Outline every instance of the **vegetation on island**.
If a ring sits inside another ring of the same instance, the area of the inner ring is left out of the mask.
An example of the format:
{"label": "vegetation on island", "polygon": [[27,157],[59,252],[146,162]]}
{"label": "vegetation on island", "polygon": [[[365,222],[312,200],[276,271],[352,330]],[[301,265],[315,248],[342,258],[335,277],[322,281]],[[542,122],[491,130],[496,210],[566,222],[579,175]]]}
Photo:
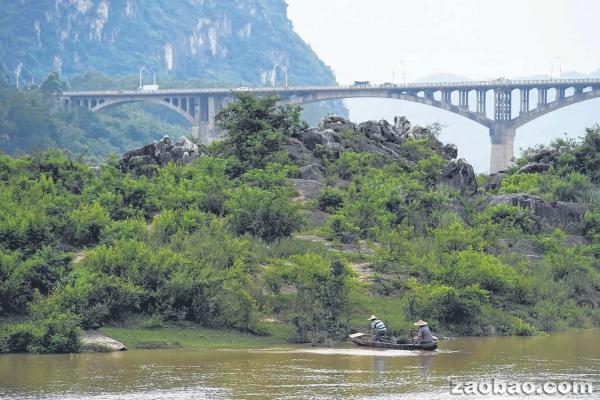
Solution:
{"label": "vegetation on island", "polygon": [[[415,158],[410,162],[384,162],[371,153],[346,151],[326,161],[325,186],[316,201],[300,201],[290,178],[298,177],[298,167],[281,146],[305,128],[297,108],[279,106],[275,98],[256,98],[243,93],[219,114],[218,123],[229,134],[207,148],[205,154],[188,165],[170,164],[145,177],[122,172],[115,158],[95,170],[68,152],[52,150],[20,157],[0,156],[0,352],[79,352],[79,330],[102,327],[112,331],[136,317],[143,329],[201,326],[265,337],[272,334],[275,323],[287,341],[321,343],[342,340],[351,329],[365,329],[368,315],[373,313],[384,320],[393,333],[405,335],[415,319],[426,319],[437,332],[472,335],[529,335],[575,327],[599,326],[600,311],[600,127],[591,128],[580,141],[557,140],[548,147],[561,150],[547,171],[539,173],[517,173],[526,160],[527,153],[498,182],[469,197],[438,179],[446,163],[432,145],[435,135],[407,139],[400,144]],[[530,192],[549,200],[583,202],[587,210],[582,221],[572,221],[576,226],[540,226],[530,209],[505,204],[487,205],[485,200],[496,194]],[[511,250],[520,239],[533,243],[541,250],[535,258]],[[368,264],[371,274],[366,280],[358,266]],[[326,216],[323,223],[314,223],[314,215]],[[573,244],[573,231],[583,232]],[[482,175],[480,184],[490,179]]]}

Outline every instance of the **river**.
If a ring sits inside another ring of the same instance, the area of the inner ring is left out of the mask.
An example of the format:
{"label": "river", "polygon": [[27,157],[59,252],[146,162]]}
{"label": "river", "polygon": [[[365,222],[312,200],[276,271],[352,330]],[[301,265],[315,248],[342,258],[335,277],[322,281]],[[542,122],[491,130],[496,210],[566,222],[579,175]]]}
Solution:
{"label": "river", "polygon": [[[593,395],[530,396],[526,398],[600,398],[600,329],[575,331],[539,337],[506,337],[460,338],[441,342],[438,351],[432,353],[369,349],[346,345],[330,348],[313,348],[305,346],[287,346],[267,349],[202,351],[170,350],[133,350],[118,353],[57,355],[0,355],[0,398],[33,399],[185,399],[417,399],[437,399],[454,399],[464,397],[450,392],[456,383],[465,381],[494,382],[584,382],[593,383]],[[471,399],[479,396],[464,396]]]}

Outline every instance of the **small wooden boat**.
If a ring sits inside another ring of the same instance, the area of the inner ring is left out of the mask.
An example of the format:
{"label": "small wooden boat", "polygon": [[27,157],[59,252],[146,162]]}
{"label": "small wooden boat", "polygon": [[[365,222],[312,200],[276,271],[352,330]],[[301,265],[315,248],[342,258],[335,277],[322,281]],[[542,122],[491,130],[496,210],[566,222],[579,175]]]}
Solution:
{"label": "small wooden boat", "polygon": [[350,342],[351,341],[359,346],[363,346],[379,348],[384,348],[400,350],[417,350],[432,351],[437,349],[437,341],[432,344],[423,344],[397,343],[394,341],[388,339],[384,339],[376,341],[372,340],[372,335],[361,333],[356,333],[349,335]]}

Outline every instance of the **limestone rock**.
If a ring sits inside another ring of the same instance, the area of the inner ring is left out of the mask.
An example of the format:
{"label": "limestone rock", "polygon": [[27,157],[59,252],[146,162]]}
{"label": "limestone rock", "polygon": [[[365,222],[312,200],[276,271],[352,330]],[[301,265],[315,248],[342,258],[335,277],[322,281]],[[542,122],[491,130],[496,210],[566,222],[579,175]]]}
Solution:
{"label": "limestone rock", "polygon": [[81,341],[84,348],[90,351],[103,352],[125,351],[128,348],[120,342],[105,335],[98,331],[94,330],[85,330],[82,334]]}
{"label": "limestone rock", "polygon": [[330,129],[336,132],[341,133],[349,131],[355,131],[357,126],[353,123],[341,117],[335,116],[326,117],[322,124],[324,129]]}
{"label": "limestone rock", "polygon": [[517,171],[517,173],[542,173],[546,171],[550,168],[550,165],[545,163],[537,162],[529,162],[526,164]]}
{"label": "limestone rock", "polygon": [[446,159],[448,159],[452,160],[457,158],[458,154],[458,149],[456,145],[452,144],[448,144],[443,147],[443,152]]}
{"label": "limestone rock", "polygon": [[489,175],[488,181],[485,186],[485,191],[494,190],[499,189],[502,179],[508,175],[506,171],[505,170],[501,170],[494,174]]}
{"label": "limestone rock", "polygon": [[317,199],[321,191],[325,185],[320,182],[315,180],[299,179],[288,179],[288,181],[294,186],[297,191],[299,195],[295,200],[302,201],[313,200]]}
{"label": "limestone rock", "polygon": [[320,164],[314,163],[301,167],[299,171],[301,179],[308,180],[316,180],[316,181],[320,180],[324,177],[324,173],[323,168]]}
{"label": "limestone rock", "polygon": [[448,163],[442,173],[442,181],[452,186],[461,192],[468,195],[474,195],[477,191],[477,182],[473,167],[463,159],[459,159],[457,160],[453,160]]}
{"label": "limestone rock", "polygon": [[119,161],[120,167],[123,172],[132,172],[138,175],[152,175],[158,166],[162,166],[166,165],[170,162],[174,162],[178,164],[187,164],[200,155],[200,149],[197,144],[182,136],[175,144],[170,137],[165,135],[161,140],[131,151],[125,153]]}
{"label": "limestone rock", "polygon": [[518,193],[514,194],[507,194],[494,196],[478,208],[483,210],[487,205],[507,204],[531,210],[537,222],[546,227],[553,227],[560,226],[572,231],[576,231],[580,230],[580,223],[585,213],[588,209],[587,205],[578,203],[555,201],[546,201],[537,196],[524,193]]}

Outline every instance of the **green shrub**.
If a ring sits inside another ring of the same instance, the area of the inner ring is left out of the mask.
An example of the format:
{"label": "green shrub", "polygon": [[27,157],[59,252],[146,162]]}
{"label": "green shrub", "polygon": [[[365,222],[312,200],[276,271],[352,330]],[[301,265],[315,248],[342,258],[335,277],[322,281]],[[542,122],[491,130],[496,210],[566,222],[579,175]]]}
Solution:
{"label": "green shrub", "polygon": [[90,205],[83,204],[76,209],[69,213],[68,217],[67,234],[70,241],[76,245],[92,245],[98,243],[101,237],[103,230],[108,226],[111,221],[108,211],[98,203]]}
{"label": "green shrub", "polygon": [[289,201],[287,197],[278,192],[274,192],[252,187],[243,187],[233,192],[226,204],[226,208],[228,212],[228,222],[232,231],[238,234],[249,233],[267,241],[272,241],[278,238],[289,236],[303,225],[303,218],[300,212],[300,206]]}
{"label": "green shrub", "polygon": [[24,352],[43,353],[72,353],[80,351],[80,338],[79,320],[75,315],[67,313],[54,313],[47,318],[41,321],[29,322],[8,325],[2,328],[0,332],[0,352],[16,352],[20,353]]}
{"label": "green shrub", "polygon": [[337,188],[333,187],[325,187],[320,193],[318,199],[318,208],[323,211],[331,212],[335,212],[343,206],[344,199],[344,195],[343,191]]}
{"label": "green shrub", "polygon": [[148,329],[155,329],[164,327],[163,317],[159,314],[155,314],[145,319],[142,324],[142,327]]}

